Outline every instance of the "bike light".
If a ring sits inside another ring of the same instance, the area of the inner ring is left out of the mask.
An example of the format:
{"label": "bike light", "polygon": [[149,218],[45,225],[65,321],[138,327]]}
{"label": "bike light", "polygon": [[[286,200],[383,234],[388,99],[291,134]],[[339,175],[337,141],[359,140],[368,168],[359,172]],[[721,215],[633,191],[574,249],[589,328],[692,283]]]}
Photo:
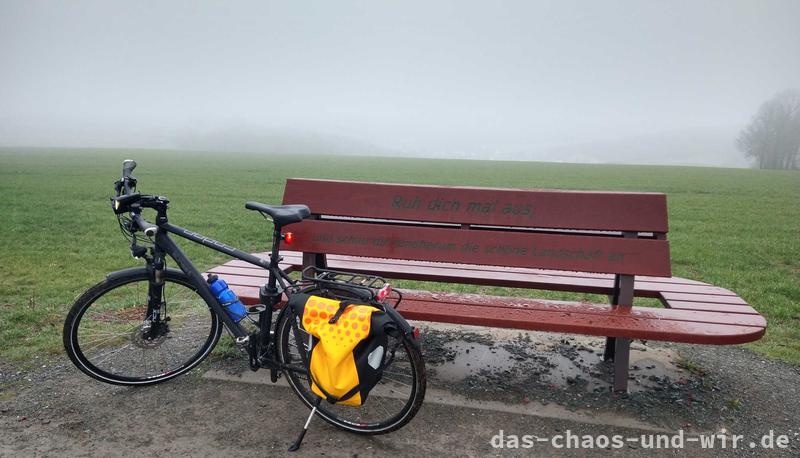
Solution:
{"label": "bike light", "polygon": [[414,327],[412,332],[414,339],[418,339],[420,335],[420,329],[416,327]]}
{"label": "bike light", "polygon": [[377,293],[376,296],[379,302],[383,300],[389,295],[392,289],[390,284],[386,283]]}
{"label": "bike light", "polygon": [[292,244],[294,240],[294,236],[292,232],[288,232],[284,234],[284,241],[289,245],[291,245]]}

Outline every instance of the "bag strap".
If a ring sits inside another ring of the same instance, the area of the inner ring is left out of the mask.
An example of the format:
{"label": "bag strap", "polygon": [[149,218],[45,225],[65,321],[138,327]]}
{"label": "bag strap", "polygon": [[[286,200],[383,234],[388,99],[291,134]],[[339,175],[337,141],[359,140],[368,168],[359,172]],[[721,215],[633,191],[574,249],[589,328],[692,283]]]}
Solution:
{"label": "bag strap", "polygon": [[353,304],[353,302],[346,300],[340,300],[339,307],[334,315],[329,319],[328,324],[335,324],[349,305]]}
{"label": "bag strap", "polygon": [[326,401],[332,404],[339,402],[348,400],[360,391],[360,385],[357,385],[352,389],[340,397],[337,398],[324,389],[318,381],[315,378],[309,368],[308,373],[309,377],[312,382],[325,396]]}

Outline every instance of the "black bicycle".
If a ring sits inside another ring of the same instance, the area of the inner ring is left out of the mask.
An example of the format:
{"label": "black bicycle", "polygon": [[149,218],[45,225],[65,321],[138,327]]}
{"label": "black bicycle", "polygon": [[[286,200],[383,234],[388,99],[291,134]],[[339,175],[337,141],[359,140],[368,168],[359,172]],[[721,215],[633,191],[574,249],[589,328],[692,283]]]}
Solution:
{"label": "black bicycle", "polygon": [[[248,356],[251,369],[269,368],[274,383],[282,374],[302,401],[327,422],[353,433],[372,434],[388,433],[405,425],[421,407],[426,388],[426,375],[414,329],[394,310],[401,297],[396,290],[387,297],[388,285],[382,278],[320,269],[306,269],[300,279],[294,280],[280,268],[279,244],[286,236],[281,229],[310,216],[306,205],[266,205],[255,202],[246,203],[246,208],[260,213],[273,221],[272,248],[268,261],[170,223],[167,216],[168,198],[136,192],[137,179],[130,175],[137,164],[129,159],[123,165],[122,178],[115,183],[116,195],[111,201],[122,231],[129,241],[132,256],[144,260],[145,266],[114,272],[82,294],[72,307],[65,321],[63,339],[67,354],[80,370],[97,380],[118,385],[149,385],[172,379],[194,368],[209,355],[219,340],[223,327],[231,334],[237,347]],[[381,382],[371,392],[368,402],[357,408],[324,403],[311,391],[307,367],[308,337],[291,307],[280,308],[277,319],[273,321],[273,312],[282,302],[282,298],[299,292],[366,303],[386,311],[402,330],[391,338],[384,357],[387,365]],[[268,281],[260,289],[260,305],[249,307],[245,318],[238,322],[230,316],[205,279],[171,238],[170,233],[268,270]],[[142,218],[143,209],[155,210],[155,225]],[[169,256],[179,269],[166,267]]]}

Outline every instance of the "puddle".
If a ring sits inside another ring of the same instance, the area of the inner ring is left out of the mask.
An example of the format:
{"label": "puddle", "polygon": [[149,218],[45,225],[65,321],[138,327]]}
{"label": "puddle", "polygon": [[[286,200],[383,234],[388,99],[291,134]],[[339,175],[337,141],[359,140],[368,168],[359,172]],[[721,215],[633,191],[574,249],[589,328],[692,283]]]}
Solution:
{"label": "puddle", "polygon": [[487,370],[500,372],[509,370],[513,367],[515,362],[512,358],[512,354],[503,348],[476,342],[470,342],[462,340],[458,340],[444,344],[445,349],[454,353],[453,359],[433,367],[437,378],[458,382],[472,375],[476,375],[482,370]]}
{"label": "puddle", "polygon": [[[604,340],[542,333],[520,333],[516,335],[489,331],[460,333],[456,335],[465,337],[452,339],[454,334],[430,329],[422,344],[426,351],[427,367],[433,379],[446,383],[470,382],[474,384],[484,381],[490,383],[501,380],[508,385],[536,383],[547,389],[566,389],[591,393],[610,391],[613,383],[613,363],[602,361]],[[676,353],[666,349],[648,347],[637,342],[632,344],[629,383],[629,393],[649,391],[659,391],[687,375],[675,365]]]}
{"label": "puddle", "polygon": [[[565,387],[572,385],[584,386],[586,392],[595,392],[608,391],[612,388],[613,376],[613,369],[610,363],[602,362],[602,355],[590,350],[588,351],[578,351],[579,355],[573,358],[554,351],[546,356],[553,367],[543,375],[543,379],[551,386]],[[631,358],[632,362],[629,374],[629,393],[663,389],[664,379],[678,379],[683,371],[675,367],[670,367],[671,363],[665,365],[663,361],[636,355],[632,352]]]}

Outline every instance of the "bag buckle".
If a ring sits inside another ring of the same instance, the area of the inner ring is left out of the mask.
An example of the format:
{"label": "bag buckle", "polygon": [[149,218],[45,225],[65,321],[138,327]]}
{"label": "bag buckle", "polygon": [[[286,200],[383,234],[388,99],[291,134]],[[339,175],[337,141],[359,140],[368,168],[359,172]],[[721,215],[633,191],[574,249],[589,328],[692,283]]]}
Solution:
{"label": "bag buckle", "polygon": [[349,301],[344,300],[340,301],[339,307],[334,315],[329,319],[328,323],[331,324],[335,324],[341,316],[347,307],[352,304],[350,301]]}

